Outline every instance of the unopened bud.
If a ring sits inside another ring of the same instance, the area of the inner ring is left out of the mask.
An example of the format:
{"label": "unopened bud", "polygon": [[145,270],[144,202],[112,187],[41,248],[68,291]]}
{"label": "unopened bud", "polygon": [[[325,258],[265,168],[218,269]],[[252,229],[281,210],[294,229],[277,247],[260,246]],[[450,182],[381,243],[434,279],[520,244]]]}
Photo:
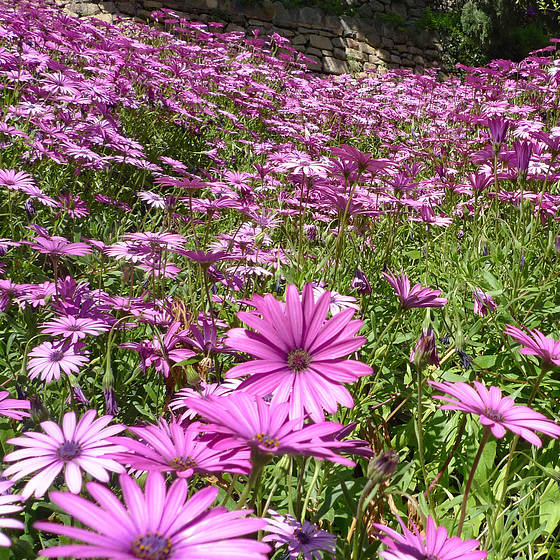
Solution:
{"label": "unopened bud", "polygon": [[381,484],[390,478],[393,474],[399,461],[399,456],[393,449],[380,453],[369,461],[366,476],[375,484]]}

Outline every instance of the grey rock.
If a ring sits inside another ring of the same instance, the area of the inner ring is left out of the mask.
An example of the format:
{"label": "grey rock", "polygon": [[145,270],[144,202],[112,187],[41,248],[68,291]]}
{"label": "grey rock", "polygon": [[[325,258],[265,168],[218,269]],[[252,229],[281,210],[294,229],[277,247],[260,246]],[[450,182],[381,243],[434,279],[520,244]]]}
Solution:
{"label": "grey rock", "polygon": [[319,49],[312,47],[308,47],[305,52],[306,52],[306,55],[310,55],[315,56],[319,58],[322,57],[322,51]]}
{"label": "grey rock", "polygon": [[318,49],[331,51],[333,50],[333,46],[330,39],[326,37],[318,35],[311,35],[309,39],[310,45]]}
{"label": "grey rock", "polygon": [[345,74],[349,72],[348,66],[346,62],[338,59],[327,56],[323,58],[323,70],[325,73],[337,75]]}
{"label": "grey rock", "polygon": [[322,15],[320,11],[316,9],[306,6],[300,10],[299,17],[301,23],[313,26],[314,25],[321,25],[322,21]]}

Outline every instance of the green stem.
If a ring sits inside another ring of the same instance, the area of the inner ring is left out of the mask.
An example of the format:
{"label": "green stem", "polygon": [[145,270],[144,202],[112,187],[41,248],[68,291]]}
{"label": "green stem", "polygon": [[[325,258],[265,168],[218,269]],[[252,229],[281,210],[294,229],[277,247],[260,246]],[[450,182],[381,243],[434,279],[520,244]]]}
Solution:
{"label": "green stem", "polygon": [[465,487],[459,522],[457,530],[457,537],[461,536],[463,526],[466,514],[466,510],[469,492],[473,481],[475,472],[483,452],[485,446],[491,434],[491,428],[485,425],[482,438],[476,455]]}
{"label": "green stem", "polygon": [[[422,433],[422,368],[417,366],[417,389],[418,411],[416,421],[416,431],[420,461],[423,479],[424,479],[424,486],[427,492],[429,488],[424,451]],[[428,498],[431,505],[431,495],[428,491]],[[431,507],[432,512],[435,510]]]}
{"label": "green stem", "polygon": [[[490,542],[490,539],[493,538],[494,528],[507,492],[508,480],[514,453],[520,437],[519,435],[515,435],[514,439],[510,448],[503,482],[499,500],[493,517],[489,533],[484,547],[487,548]],[[551,367],[549,364],[543,363],[542,366],[541,371],[534,385],[526,406],[530,407],[536,395],[541,382],[546,373],[550,371]]]}
{"label": "green stem", "polygon": [[315,468],[313,476],[311,483],[308,488],[303,505],[301,515],[301,522],[303,523],[305,519],[305,515],[307,510],[308,504],[310,500],[313,489],[318,479],[320,473],[321,461],[315,458]]}
{"label": "green stem", "polygon": [[[253,488],[258,486],[258,482],[260,478],[262,471],[266,463],[256,460],[253,464],[249,477],[242,494],[240,497],[236,507],[237,510],[242,509],[246,502]],[[253,456],[253,450],[252,453]]]}

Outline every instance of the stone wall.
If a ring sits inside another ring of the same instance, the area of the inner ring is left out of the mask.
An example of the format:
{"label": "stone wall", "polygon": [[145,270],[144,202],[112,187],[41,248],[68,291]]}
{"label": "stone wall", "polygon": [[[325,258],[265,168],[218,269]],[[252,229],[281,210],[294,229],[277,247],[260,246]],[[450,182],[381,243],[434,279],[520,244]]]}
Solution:
{"label": "stone wall", "polygon": [[335,16],[315,7],[288,8],[279,1],[203,0],[58,0],[69,12],[82,16],[94,16],[113,23],[119,15],[134,17],[139,21],[150,22],[152,11],[164,8],[171,9],[180,17],[205,23],[214,22],[224,23],[224,31],[241,31],[251,38],[257,29],[260,37],[276,33],[290,40],[293,48],[304,54],[309,61],[307,65],[313,71],[332,74],[401,68],[408,68],[421,73],[426,67],[436,67],[440,65],[441,45],[436,36],[424,30],[417,30],[413,24],[423,11],[426,0],[347,0],[354,8],[355,15]]}

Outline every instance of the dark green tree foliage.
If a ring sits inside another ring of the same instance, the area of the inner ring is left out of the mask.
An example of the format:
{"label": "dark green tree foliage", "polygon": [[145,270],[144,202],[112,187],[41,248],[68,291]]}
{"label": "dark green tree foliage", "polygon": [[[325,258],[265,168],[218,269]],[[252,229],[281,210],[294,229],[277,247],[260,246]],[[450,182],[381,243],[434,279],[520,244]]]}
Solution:
{"label": "dark green tree foliage", "polygon": [[457,5],[455,10],[440,12],[427,8],[417,25],[423,28],[435,30],[440,33],[447,61],[452,66],[458,62],[473,67],[494,59],[510,59],[516,61],[522,60],[532,51],[549,46],[551,37],[560,36],[560,28],[557,18],[552,14],[538,9],[530,4],[517,2],[513,0],[469,0],[461,6]]}

